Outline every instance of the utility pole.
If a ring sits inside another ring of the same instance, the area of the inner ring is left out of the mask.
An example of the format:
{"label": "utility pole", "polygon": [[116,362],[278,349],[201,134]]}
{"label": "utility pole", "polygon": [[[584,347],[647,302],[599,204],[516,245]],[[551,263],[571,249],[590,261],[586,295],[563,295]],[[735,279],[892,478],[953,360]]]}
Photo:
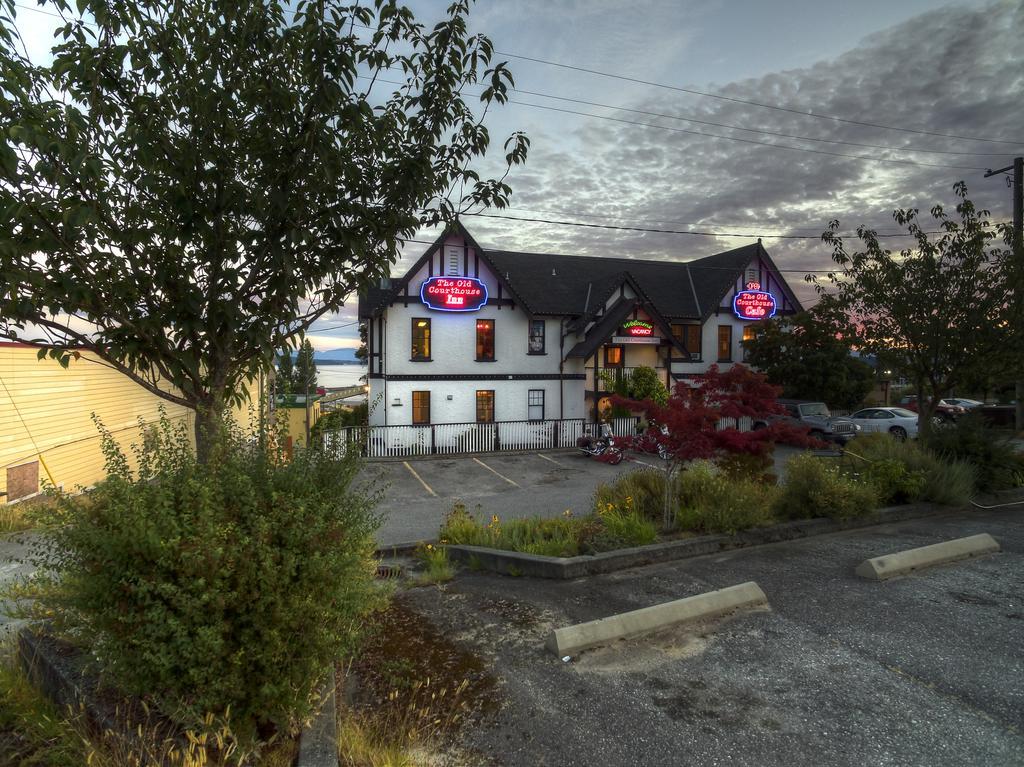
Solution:
{"label": "utility pole", "polygon": [[[1013,177],[1006,180],[1012,188],[1013,198],[1013,222],[1012,245],[1015,262],[1015,278],[1013,286],[1014,293],[1010,299],[1015,303],[1013,316],[1019,329],[1024,321],[1024,261],[1024,157],[1016,157],[1012,165],[998,170],[988,170],[985,174],[986,178],[1013,170]],[[1014,354],[1018,367],[1015,389],[1016,408],[1015,417],[1015,428],[1018,432],[1024,429],[1024,373],[1019,367],[1023,364],[1019,355]]]}

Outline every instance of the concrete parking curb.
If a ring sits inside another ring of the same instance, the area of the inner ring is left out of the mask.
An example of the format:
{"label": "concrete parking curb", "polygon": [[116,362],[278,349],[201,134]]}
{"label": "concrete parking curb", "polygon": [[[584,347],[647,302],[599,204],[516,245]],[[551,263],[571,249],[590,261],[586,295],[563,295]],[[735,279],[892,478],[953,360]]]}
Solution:
{"label": "concrete parking curb", "polygon": [[948,563],[1000,551],[1000,544],[990,534],[979,534],[926,546],[897,552],[865,560],[855,570],[856,574],[862,577],[875,580],[882,580],[927,567]]}
{"label": "concrete parking curb", "polygon": [[625,569],[715,553],[727,550],[796,539],[912,519],[953,510],[928,504],[912,504],[881,509],[870,517],[852,520],[835,520],[824,518],[793,521],[767,527],[748,530],[734,535],[708,535],[595,554],[570,557],[551,557],[482,547],[459,545],[447,545],[451,559],[473,567],[508,575],[558,579],[569,579],[612,572]]}
{"label": "concrete parking curb", "polygon": [[295,767],[339,767],[337,732],[337,713],[335,684],[333,678],[323,686],[321,708],[310,724],[302,731],[299,741],[299,752]]}
{"label": "concrete parking curb", "polygon": [[759,586],[753,581],[600,619],[553,630],[546,641],[546,647],[557,656],[561,657],[616,640],[635,637],[680,623],[716,617],[743,608],[767,604],[767,598]]}

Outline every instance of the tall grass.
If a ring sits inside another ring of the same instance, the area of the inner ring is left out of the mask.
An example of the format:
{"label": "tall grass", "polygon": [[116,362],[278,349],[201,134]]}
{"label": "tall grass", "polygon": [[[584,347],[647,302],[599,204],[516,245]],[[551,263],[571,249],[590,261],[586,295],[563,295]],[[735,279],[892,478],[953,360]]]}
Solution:
{"label": "tall grass", "polygon": [[625,497],[618,503],[607,502],[598,505],[593,514],[577,517],[567,510],[560,517],[501,520],[496,514],[487,522],[470,514],[462,503],[457,502],[447,516],[439,534],[441,540],[458,545],[474,545],[546,556],[567,557],[619,548],[644,545],[653,542],[657,536],[656,527],[635,509],[631,497]]}
{"label": "tall grass", "polygon": [[769,525],[775,521],[771,511],[773,501],[777,494],[775,487],[760,480],[747,476],[730,476],[714,465],[703,461],[698,461],[681,473],[677,483],[677,492],[679,507],[676,516],[676,525],[679,529],[694,532],[732,534],[750,528]]}
{"label": "tall grass", "polygon": [[873,434],[858,438],[847,446],[847,457],[842,460],[844,468],[852,472],[863,472],[868,476],[872,475],[870,465],[885,462],[894,462],[903,466],[909,475],[920,477],[921,483],[918,497],[909,500],[922,500],[944,505],[962,505],[967,504],[975,491],[977,472],[975,466],[968,462],[941,456],[919,444],[907,441],[901,442],[882,434]]}
{"label": "tall grass", "polygon": [[148,767],[153,764],[168,767],[235,767],[244,763],[261,767],[290,767],[296,757],[296,742],[280,741],[264,745],[259,752],[240,753],[229,724],[215,720],[212,715],[205,718],[205,730],[180,732],[154,720],[129,723],[126,714],[124,726],[117,730],[98,731],[90,725],[84,712],[57,708],[37,690],[18,664],[12,640],[8,639],[0,649],[0,764],[48,767]]}

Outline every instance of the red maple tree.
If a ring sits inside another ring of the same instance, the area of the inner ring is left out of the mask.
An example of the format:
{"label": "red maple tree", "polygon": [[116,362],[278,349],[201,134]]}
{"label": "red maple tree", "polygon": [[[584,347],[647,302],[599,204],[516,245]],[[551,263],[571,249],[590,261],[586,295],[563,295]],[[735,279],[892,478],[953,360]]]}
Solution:
{"label": "red maple tree", "polygon": [[[648,423],[646,434],[623,438],[622,442],[631,447],[642,441],[654,444],[665,459],[666,478],[662,525],[669,530],[674,517],[672,502],[676,477],[687,463],[700,459],[715,460],[725,455],[740,453],[762,455],[777,443],[816,448],[822,443],[808,436],[808,428],[783,418],[787,411],[776,401],[782,389],[768,383],[766,377],[742,365],[736,365],[725,372],[714,365],[691,386],[678,381],[665,406],[650,400],[633,400],[616,395],[612,403],[643,415]],[[758,427],[747,431],[739,429],[743,418],[747,418]]]}

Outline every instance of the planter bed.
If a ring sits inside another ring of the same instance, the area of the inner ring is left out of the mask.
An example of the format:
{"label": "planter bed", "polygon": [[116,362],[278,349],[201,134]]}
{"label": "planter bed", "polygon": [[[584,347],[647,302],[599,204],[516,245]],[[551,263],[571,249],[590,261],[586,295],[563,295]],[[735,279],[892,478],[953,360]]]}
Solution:
{"label": "planter bed", "polygon": [[461,545],[447,545],[452,560],[502,574],[555,579],[570,579],[714,553],[721,551],[789,540],[900,521],[954,511],[951,507],[925,503],[918,503],[879,509],[870,516],[847,520],[820,518],[790,521],[766,527],[749,529],[733,535],[704,535],[589,555],[569,557],[552,557],[499,549]]}

